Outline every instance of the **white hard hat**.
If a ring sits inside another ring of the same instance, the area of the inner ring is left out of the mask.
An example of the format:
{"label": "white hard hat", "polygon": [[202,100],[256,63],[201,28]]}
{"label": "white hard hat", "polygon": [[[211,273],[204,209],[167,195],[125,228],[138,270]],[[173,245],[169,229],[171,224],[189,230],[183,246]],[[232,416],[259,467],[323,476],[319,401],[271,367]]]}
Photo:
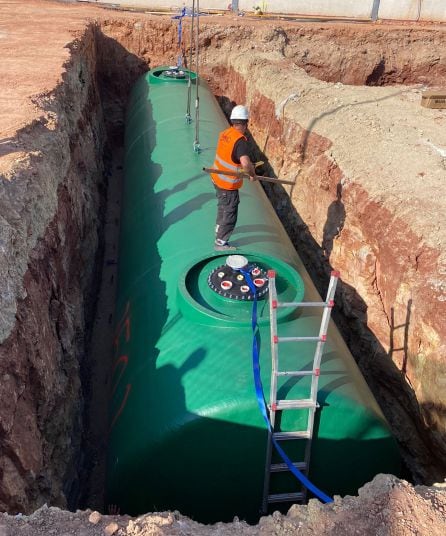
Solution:
{"label": "white hard hat", "polygon": [[248,120],[249,118],[248,108],[242,105],[236,105],[232,110],[230,117],[231,120]]}

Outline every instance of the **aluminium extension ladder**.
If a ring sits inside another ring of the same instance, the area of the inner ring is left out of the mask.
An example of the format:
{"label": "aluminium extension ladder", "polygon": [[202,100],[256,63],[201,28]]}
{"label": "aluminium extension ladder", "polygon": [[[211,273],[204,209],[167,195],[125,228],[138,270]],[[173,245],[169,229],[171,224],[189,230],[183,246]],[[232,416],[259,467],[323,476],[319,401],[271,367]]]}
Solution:
{"label": "aluminium extension ladder", "polygon": [[[269,295],[272,363],[269,414],[270,426],[268,430],[268,438],[266,458],[262,511],[266,514],[269,503],[296,502],[304,502],[306,498],[306,490],[303,485],[301,492],[281,493],[270,494],[270,487],[271,473],[290,471],[286,463],[272,463],[273,439],[278,442],[292,440],[306,440],[304,460],[292,463],[303,474],[308,475],[309,469],[315,412],[318,407],[317,399],[320,365],[327,334],[331,311],[334,305],[334,296],[339,276],[339,272],[332,271],[325,302],[278,302],[275,280],[276,272],[271,269],[268,273],[269,281]],[[319,334],[318,336],[295,337],[279,337],[277,331],[277,309],[287,307],[322,307],[323,311]],[[307,370],[281,371],[279,367],[279,357],[278,346],[282,343],[294,343],[317,341],[313,362],[313,369]],[[277,400],[278,377],[290,377],[312,376],[310,398],[290,400]],[[284,432],[275,430],[276,413],[291,409],[308,410],[306,429]]]}

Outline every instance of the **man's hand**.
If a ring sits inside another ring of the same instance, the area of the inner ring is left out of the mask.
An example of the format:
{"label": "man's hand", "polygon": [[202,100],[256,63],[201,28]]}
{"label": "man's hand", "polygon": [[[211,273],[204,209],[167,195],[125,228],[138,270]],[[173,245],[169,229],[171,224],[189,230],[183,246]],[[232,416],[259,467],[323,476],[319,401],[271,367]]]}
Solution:
{"label": "man's hand", "polygon": [[256,179],[256,174],[254,166],[248,156],[244,156],[240,157],[240,162],[243,168],[244,172],[248,175],[251,182],[252,182],[258,179]]}

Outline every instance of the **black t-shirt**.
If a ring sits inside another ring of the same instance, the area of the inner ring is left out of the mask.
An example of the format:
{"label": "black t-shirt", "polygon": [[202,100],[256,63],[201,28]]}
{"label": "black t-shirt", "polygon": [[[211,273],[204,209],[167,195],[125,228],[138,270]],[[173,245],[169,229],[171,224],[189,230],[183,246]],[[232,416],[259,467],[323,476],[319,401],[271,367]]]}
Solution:
{"label": "black t-shirt", "polygon": [[247,141],[243,138],[240,138],[235,144],[231,155],[232,159],[235,163],[240,164],[240,157],[245,156],[249,156],[249,145]]}

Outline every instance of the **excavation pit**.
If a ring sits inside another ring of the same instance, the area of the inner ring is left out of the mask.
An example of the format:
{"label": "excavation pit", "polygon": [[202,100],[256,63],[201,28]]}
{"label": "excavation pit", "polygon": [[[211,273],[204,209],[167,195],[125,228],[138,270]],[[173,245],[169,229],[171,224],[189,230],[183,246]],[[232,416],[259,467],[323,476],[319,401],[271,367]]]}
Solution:
{"label": "excavation pit", "polygon": [[[445,66],[434,52],[444,45],[444,29],[281,23],[273,28],[269,22],[208,19],[202,26],[203,65],[199,67],[226,111],[235,103],[246,102],[252,111],[250,129],[259,155],[267,162],[264,172],[286,178],[298,176],[296,188],[268,188],[271,201],[323,294],[330,269],[340,267],[343,277],[337,318],[351,349],[400,442],[413,481],[428,483],[443,479],[444,408],[442,404],[441,361],[444,334],[441,267],[444,236],[442,194],[432,201],[431,191],[442,192],[445,111],[419,108],[423,89],[445,87]],[[4,56],[22,60],[12,70],[9,63],[5,83],[19,88],[4,114],[1,160],[3,266],[5,277],[1,346],[4,408],[1,468],[12,477],[3,481],[2,509],[11,513],[29,512],[44,503],[105,509],[100,487],[103,481],[106,410],[105,392],[110,386],[109,357],[113,351],[113,311],[100,306],[101,327],[91,336],[100,280],[106,295],[112,286],[118,254],[117,243],[103,241],[117,226],[124,109],[132,83],[151,66],[175,64],[177,28],[171,19],[122,12],[110,14],[92,7],[53,5],[50,18],[40,4],[17,2],[7,14],[6,38],[2,41]],[[28,19],[48,36],[45,42],[29,28]],[[45,54],[50,42],[59,55],[56,59]],[[17,81],[19,74],[32,77],[32,86]],[[21,17],[18,33],[13,33],[14,17]],[[94,24],[85,22],[87,13],[97,18]],[[20,415],[26,427],[11,416]],[[65,29],[75,27],[76,38]]]}

